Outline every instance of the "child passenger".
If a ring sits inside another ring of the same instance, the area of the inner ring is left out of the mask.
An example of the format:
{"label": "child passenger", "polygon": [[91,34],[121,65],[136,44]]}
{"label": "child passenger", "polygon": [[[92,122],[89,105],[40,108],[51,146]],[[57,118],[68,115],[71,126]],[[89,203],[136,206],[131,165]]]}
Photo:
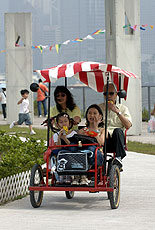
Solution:
{"label": "child passenger", "polygon": [[[54,145],[66,145],[75,144],[73,143],[72,142],[72,137],[75,135],[73,134],[77,134],[77,132],[73,130],[71,130],[71,128],[73,125],[73,123],[68,114],[64,112],[62,112],[56,116],[56,124],[60,131],[54,134],[53,137]],[[55,155],[57,155],[59,151],[63,150],[68,151],[76,151],[77,149],[77,147],[65,147],[61,148],[58,148],[53,150],[52,153],[51,162],[51,166],[53,167],[55,160],[54,161]],[[71,183],[71,177],[67,176],[64,179],[64,176],[59,176],[57,182],[58,183],[60,184],[65,183]]]}
{"label": "child passenger", "polygon": [[[74,130],[71,130],[71,128],[73,125],[73,123],[68,114],[64,112],[63,112],[59,114],[58,114],[56,118],[57,127],[61,130],[53,135],[53,140],[55,145],[68,145],[72,144],[72,140],[71,142],[73,136],[75,136],[73,135],[78,133]],[[65,147],[66,151],[67,150],[73,151],[77,149],[78,148],[70,147]]]}
{"label": "child passenger", "polygon": [[[103,127],[103,115],[102,111],[98,105],[94,104],[90,106],[89,106],[86,112],[86,128],[81,129],[78,133],[83,135],[90,136],[91,136],[92,132],[95,136],[96,140],[97,143],[98,141],[99,145],[104,145],[105,137],[105,130]],[[94,145],[84,148],[93,152],[93,154],[88,160],[89,165],[92,166],[95,164],[95,152],[96,146]],[[104,157],[102,151],[98,150],[97,153],[97,164],[98,166],[102,166],[103,165]],[[81,176],[80,180],[80,184],[82,185],[87,184],[89,183],[88,178],[85,176]],[[79,177],[77,176],[75,176],[73,181],[72,184],[77,185],[79,184]]]}
{"label": "child passenger", "polygon": [[[103,114],[101,109],[97,104],[93,104],[89,106],[86,112],[86,128],[79,130],[79,134],[87,135],[88,136],[92,136],[92,132],[93,133],[96,140],[99,144],[100,146],[104,145],[105,139],[105,129],[102,127],[104,126],[103,119]],[[96,146],[94,145],[90,146],[88,146],[87,149],[93,152],[93,156],[90,159],[89,163],[90,165],[94,165],[95,163],[95,152]],[[98,166],[102,166],[103,165],[103,161],[104,159],[102,151],[98,150],[97,153],[97,164]]]}

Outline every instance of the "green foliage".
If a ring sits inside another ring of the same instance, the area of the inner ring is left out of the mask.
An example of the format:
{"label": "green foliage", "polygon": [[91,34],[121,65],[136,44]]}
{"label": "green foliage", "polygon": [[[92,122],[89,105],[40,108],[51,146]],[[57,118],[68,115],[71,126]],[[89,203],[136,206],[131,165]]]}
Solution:
{"label": "green foliage", "polygon": [[25,171],[31,169],[34,164],[36,163],[41,164],[44,162],[43,157],[43,152],[46,150],[45,141],[43,140],[38,141],[37,139],[33,137],[28,138],[27,137],[25,142],[21,141],[17,134],[12,136],[6,135],[4,131],[0,131],[0,179],[11,175]]}
{"label": "green foliage", "polygon": [[148,121],[149,119],[149,115],[148,111],[144,106],[144,108],[142,112],[142,121]]}

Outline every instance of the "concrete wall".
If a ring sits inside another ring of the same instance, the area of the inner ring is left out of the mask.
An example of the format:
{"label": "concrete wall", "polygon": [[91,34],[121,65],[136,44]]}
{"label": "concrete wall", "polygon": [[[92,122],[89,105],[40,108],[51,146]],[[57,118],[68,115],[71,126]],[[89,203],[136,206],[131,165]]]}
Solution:
{"label": "concrete wall", "polygon": [[[30,85],[32,82],[32,46],[32,22],[31,13],[5,13],[5,30],[6,52],[6,77],[7,99],[7,124],[11,123],[14,119],[16,122],[18,118],[19,106],[17,103],[21,98],[20,91],[22,89],[29,89]],[[29,109],[32,111],[31,116],[33,121],[33,113],[32,94],[30,91],[29,98],[30,104]],[[21,45],[18,47],[15,46],[15,43],[19,35],[20,37],[19,44]]]}
{"label": "concrete wall", "polygon": [[137,135],[141,133],[142,115],[141,87],[141,56],[140,35],[140,31],[139,27],[136,31],[126,30],[122,28],[126,23],[130,23],[132,25],[136,25],[134,24],[140,25],[140,0],[105,0],[105,8],[106,18],[105,22],[106,28],[106,57],[107,63],[111,63],[111,64],[132,72],[136,74],[140,78],[136,79],[130,79],[129,81],[127,101],[122,100],[122,103],[127,105],[129,109],[132,116],[133,122],[133,127],[127,133]]}

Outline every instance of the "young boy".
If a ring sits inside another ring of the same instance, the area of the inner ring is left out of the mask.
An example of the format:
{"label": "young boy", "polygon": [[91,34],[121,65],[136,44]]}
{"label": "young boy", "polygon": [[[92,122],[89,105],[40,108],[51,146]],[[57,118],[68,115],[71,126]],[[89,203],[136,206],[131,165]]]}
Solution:
{"label": "young boy", "polygon": [[18,102],[17,104],[20,104],[19,116],[19,120],[17,122],[13,121],[10,125],[10,128],[12,128],[16,125],[20,125],[24,123],[24,121],[26,125],[29,125],[30,133],[30,135],[32,135],[36,134],[32,128],[32,123],[30,118],[28,106],[29,106],[29,101],[28,99],[29,91],[26,89],[22,90],[21,89],[21,93],[20,91],[22,97]]}

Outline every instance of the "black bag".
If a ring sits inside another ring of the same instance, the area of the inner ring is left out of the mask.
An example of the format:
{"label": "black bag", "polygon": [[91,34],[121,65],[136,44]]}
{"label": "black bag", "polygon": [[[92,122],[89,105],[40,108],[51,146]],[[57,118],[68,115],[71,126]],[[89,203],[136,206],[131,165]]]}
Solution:
{"label": "black bag", "polygon": [[57,158],[57,171],[60,175],[61,174],[67,173],[74,174],[81,172],[86,172],[88,169],[88,164],[87,153],[85,152],[80,151],[76,152],[66,152],[62,150],[62,151],[59,152]]}

